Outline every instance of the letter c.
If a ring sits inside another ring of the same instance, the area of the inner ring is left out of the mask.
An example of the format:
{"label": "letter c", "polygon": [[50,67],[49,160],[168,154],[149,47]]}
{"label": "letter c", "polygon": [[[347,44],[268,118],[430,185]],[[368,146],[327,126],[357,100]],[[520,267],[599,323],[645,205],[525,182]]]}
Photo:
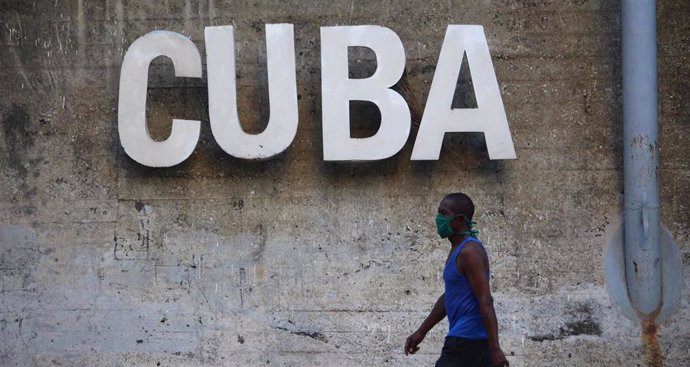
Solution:
{"label": "letter c", "polygon": [[127,155],[140,164],[151,167],[169,167],[180,163],[187,159],[196,147],[200,134],[200,120],[173,119],[171,136],[164,141],[154,141],[149,134],[146,119],[146,107],[148,68],[152,60],[159,56],[166,56],[172,60],[176,77],[194,77],[198,78],[202,77],[201,59],[198,49],[190,39],[178,33],[167,31],[153,31],[135,40],[128,49],[123,60],[120,76],[118,110],[118,131],[121,144]]}

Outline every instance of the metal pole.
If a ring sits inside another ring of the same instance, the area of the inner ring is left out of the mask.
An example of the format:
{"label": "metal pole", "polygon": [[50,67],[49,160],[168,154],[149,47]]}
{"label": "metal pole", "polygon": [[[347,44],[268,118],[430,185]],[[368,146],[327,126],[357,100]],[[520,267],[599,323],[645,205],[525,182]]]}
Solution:
{"label": "metal pole", "polygon": [[653,318],[660,307],[662,290],[661,283],[659,194],[658,179],[658,143],[657,74],[656,14],[656,3],[652,0],[623,0],[621,6],[622,49],[623,114],[624,132],[624,188],[625,202],[624,217],[625,271],[628,291],[632,305],[642,316]]}

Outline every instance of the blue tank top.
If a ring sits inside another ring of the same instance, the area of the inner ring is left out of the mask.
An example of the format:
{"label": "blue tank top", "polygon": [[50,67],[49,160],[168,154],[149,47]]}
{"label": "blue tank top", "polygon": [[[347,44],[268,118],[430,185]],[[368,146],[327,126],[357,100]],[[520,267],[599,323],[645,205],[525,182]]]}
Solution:
{"label": "blue tank top", "polygon": [[461,337],[474,340],[487,338],[487,332],[482,322],[480,313],[478,300],[473,293],[468,280],[464,275],[459,272],[456,265],[458,255],[469,241],[473,241],[479,244],[481,248],[485,251],[481,242],[473,237],[469,237],[464,240],[452,254],[445,267],[443,275],[445,286],[445,297],[444,302],[449,322],[449,329],[448,336]]}

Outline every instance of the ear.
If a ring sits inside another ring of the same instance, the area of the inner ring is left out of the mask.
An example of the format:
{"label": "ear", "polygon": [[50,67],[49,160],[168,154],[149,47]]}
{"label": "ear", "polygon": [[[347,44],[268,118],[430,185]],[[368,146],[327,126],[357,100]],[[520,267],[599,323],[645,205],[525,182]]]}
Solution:
{"label": "ear", "polygon": [[451,226],[454,227],[455,230],[460,230],[458,229],[462,228],[466,221],[466,220],[464,215],[460,215],[456,217],[455,217],[451,223]]}

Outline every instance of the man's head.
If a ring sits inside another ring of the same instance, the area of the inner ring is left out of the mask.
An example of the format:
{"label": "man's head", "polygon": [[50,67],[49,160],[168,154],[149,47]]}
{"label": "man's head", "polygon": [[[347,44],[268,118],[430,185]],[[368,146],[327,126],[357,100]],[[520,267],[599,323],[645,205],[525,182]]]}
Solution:
{"label": "man's head", "polygon": [[445,196],[442,200],[438,208],[438,213],[448,216],[452,216],[462,214],[469,220],[471,220],[474,214],[474,205],[471,199],[465,193],[453,193]]}
{"label": "man's head", "polygon": [[[455,233],[471,230],[471,221],[474,214],[474,205],[471,199],[466,194],[460,193],[453,193],[444,197],[441,201],[438,208],[438,214],[446,218],[437,217],[437,229],[442,238],[448,237]],[[447,219],[451,219],[449,223]]]}

